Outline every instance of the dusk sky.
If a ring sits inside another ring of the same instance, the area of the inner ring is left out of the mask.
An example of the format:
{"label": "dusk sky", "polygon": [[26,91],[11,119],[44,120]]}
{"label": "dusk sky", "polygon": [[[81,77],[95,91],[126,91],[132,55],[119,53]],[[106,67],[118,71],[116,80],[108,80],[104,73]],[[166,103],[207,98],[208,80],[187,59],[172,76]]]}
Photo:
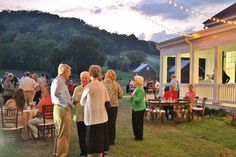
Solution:
{"label": "dusk sky", "polygon": [[[233,4],[236,0],[179,0],[173,1],[170,5],[169,0],[0,0],[0,10],[39,10],[43,12],[48,12],[53,14],[57,14],[62,17],[75,17],[83,20],[90,25],[95,26],[113,33],[115,32],[119,34],[128,34],[126,35],[135,34],[139,39],[148,40],[152,40],[158,42],[179,36],[179,33],[189,33],[203,29],[202,22],[213,16],[224,9]],[[175,7],[173,2],[179,4]],[[183,11],[187,9],[190,10],[189,12]]]}

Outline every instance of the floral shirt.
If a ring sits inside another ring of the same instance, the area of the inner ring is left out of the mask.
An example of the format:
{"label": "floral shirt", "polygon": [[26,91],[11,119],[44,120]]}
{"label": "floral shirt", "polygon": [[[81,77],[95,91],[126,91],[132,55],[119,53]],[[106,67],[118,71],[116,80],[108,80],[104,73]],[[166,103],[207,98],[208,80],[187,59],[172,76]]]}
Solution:
{"label": "floral shirt", "polygon": [[122,97],[123,96],[123,92],[119,83],[115,81],[108,80],[104,80],[103,83],[107,89],[110,99],[110,102],[111,106],[116,107],[120,104],[119,103],[118,99]]}

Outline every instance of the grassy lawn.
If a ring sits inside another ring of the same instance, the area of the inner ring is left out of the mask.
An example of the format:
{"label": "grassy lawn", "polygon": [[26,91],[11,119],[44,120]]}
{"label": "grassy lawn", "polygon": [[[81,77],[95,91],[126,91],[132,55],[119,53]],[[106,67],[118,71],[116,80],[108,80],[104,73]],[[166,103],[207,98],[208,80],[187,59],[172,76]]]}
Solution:
{"label": "grassy lawn", "polygon": [[[236,157],[236,129],[223,121],[223,118],[207,117],[203,120],[195,120],[192,122],[187,122],[180,124],[174,124],[171,120],[163,124],[157,123],[153,124],[152,122],[145,121],[144,130],[144,141],[134,141],[133,136],[131,122],[131,109],[127,99],[122,99],[119,109],[117,124],[117,135],[116,144],[110,147],[110,151],[109,152],[111,157]],[[0,141],[0,157],[12,157],[16,156],[21,157],[48,157],[52,156],[53,148],[53,140],[49,139],[42,141],[43,140],[35,141],[23,141],[19,142],[9,141],[4,141],[1,136]],[[71,130],[71,141],[69,153],[69,157],[77,157],[80,151],[79,149],[78,142],[77,131],[74,124]],[[224,119],[228,119],[231,117],[227,117]]]}

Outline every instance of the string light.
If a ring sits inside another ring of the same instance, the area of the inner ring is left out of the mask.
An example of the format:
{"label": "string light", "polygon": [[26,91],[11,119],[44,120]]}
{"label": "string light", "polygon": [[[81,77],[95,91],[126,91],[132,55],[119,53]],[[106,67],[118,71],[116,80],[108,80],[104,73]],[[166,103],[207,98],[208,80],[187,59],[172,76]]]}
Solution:
{"label": "string light", "polygon": [[[190,13],[197,16],[201,16],[208,17],[203,11],[198,11],[196,8],[196,10],[188,8],[185,6],[181,4],[176,2],[176,0],[169,0],[169,2],[167,2],[175,7],[181,8],[179,9],[186,11],[184,12]],[[233,21],[221,19],[213,17],[211,18],[207,18],[210,20],[214,22],[220,22],[225,24],[236,25],[236,21]]]}
{"label": "string light", "polygon": [[[148,16],[142,13],[143,12],[136,12],[138,11],[134,10],[132,6],[129,6],[131,5],[120,0],[118,1],[122,4],[126,3],[125,4],[124,6],[130,7],[129,8],[137,13],[138,13],[144,17],[146,19],[154,24],[159,26],[160,27],[164,30],[167,31],[165,30],[169,30],[171,32],[175,32],[173,33],[178,34],[186,37],[199,38],[200,36],[201,35],[193,34],[188,34],[185,32],[184,32],[175,31],[179,29],[175,28],[170,28],[154,20]],[[169,1],[169,3],[172,3],[172,1]],[[176,4],[176,8],[178,5],[179,4]]]}

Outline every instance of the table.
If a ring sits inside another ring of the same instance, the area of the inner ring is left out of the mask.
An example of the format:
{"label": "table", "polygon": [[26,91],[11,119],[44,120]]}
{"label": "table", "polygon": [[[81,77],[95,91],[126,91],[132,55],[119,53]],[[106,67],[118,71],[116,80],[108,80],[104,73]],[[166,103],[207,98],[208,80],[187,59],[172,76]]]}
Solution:
{"label": "table", "polygon": [[[160,110],[161,110],[165,109],[163,108],[167,106],[172,107],[170,106],[176,107],[174,106],[178,107],[179,106],[187,110],[187,120],[190,121],[190,114],[189,105],[189,101],[181,99],[180,99],[176,101],[163,101],[152,99],[148,99],[148,107],[150,108],[157,109],[155,108],[160,108]],[[162,121],[160,122],[163,122],[163,118]]]}
{"label": "table", "polygon": [[32,117],[37,114],[36,113],[38,112],[38,109],[26,109],[28,110],[24,110],[22,114],[22,118],[21,122],[23,127],[24,127],[22,130],[22,135],[21,133],[22,139],[26,140],[31,139],[32,139],[32,138],[27,128],[27,121],[34,118]]}

